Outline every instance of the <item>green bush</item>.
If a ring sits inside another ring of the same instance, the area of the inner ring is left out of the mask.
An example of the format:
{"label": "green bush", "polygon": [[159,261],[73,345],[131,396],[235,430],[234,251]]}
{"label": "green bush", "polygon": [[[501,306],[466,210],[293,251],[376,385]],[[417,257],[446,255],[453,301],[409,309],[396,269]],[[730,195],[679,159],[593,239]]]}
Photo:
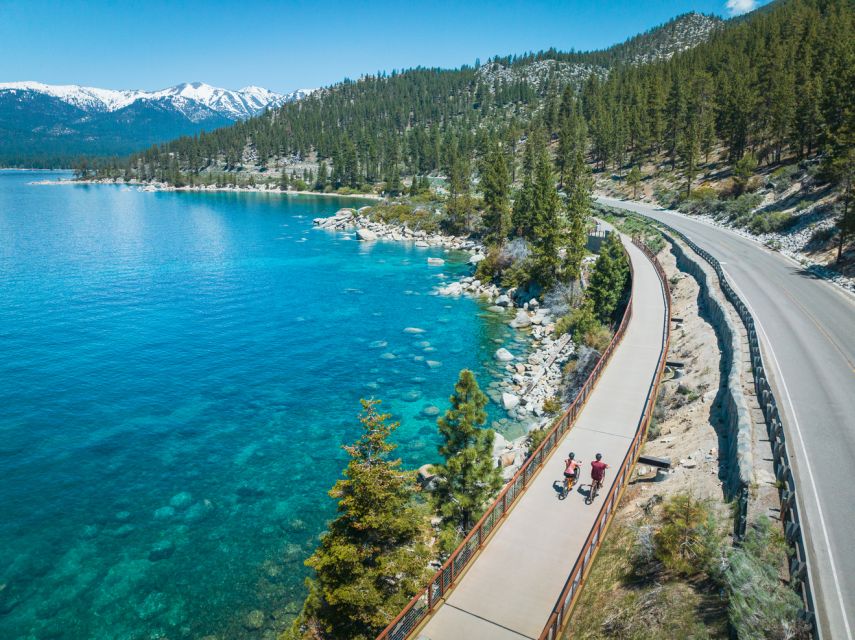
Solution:
{"label": "green bush", "polygon": [[543,404],[543,411],[550,415],[556,414],[560,412],[562,408],[562,403],[560,398],[556,396],[553,396],[546,399]]}
{"label": "green bush", "polygon": [[413,230],[421,230],[431,234],[439,231],[440,223],[440,217],[429,207],[417,207],[404,203],[379,203],[372,206],[370,213],[371,218],[388,224],[402,224]]}
{"label": "green bush", "polygon": [[663,506],[662,523],[654,535],[654,554],[667,570],[677,575],[692,577],[705,572],[711,575],[718,571],[717,566],[721,555],[722,541],[716,527],[708,501],[698,499],[687,493],[673,495]]}
{"label": "green bush", "polygon": [[475,274],[475,277],[483,282],[488,282],[492,281],[500,276],[505,268],[510,264],[505,259],[504,261],[500,247],[491,247],[487,253],[484,260],[478,263]]}
{"label": "green bush", "polygon": [[767,517],[762,517],[747,532],[740,546],[732,550],[724,577],[729,598],[729,617],[738,637],[742,640],[768,638],[780,640],[810,638],[809,628],[797,618],[802,604],[796,593],[782,583],[779,577],[779,568],[787,550],[782,534]]}
{"label": "green bush", "polygon": [[529,455],[535,451],[546,438],[550,431],[551,427],[548,426],[529,431],[526,442],[528,446],[528,453]]}
{"label": "green bush", "polygon": [[759,213],[750,219],[747,226],[752,233],[759,234],[779,231],[783,231],[794,223],[796,218],[788,213],[779,211],[777,212]]}

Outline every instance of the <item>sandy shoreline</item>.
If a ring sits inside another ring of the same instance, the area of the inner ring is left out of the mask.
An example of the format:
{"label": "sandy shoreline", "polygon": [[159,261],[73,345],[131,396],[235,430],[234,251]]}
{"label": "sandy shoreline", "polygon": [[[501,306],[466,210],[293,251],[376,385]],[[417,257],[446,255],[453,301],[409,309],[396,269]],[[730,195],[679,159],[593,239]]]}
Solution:
{"label": "sandy shoreline", "polygon": [[123,180],[81,180],[70,179],[66,180],[44,180],[34,181],[28,184],[42,186],[70,185],[77,186],[83,186],[93,184],[118,185],[136,189],[145,192],[167,191],[184,192],[225,192],[248,193],[266,193],[282,195],[309,195],[319,197],[344,198],[351,199],[366,199],[379,201],[385,197],[375,194],[348,194],[326,193],[304,190],[300,191],[296,190],[281,191],[277,188],[269,188],[265,185],[253,187],[219,187],[211,185],[201,186],[187,186],[177,187],[164,183],[155,183],[132,181],[128,182]]}

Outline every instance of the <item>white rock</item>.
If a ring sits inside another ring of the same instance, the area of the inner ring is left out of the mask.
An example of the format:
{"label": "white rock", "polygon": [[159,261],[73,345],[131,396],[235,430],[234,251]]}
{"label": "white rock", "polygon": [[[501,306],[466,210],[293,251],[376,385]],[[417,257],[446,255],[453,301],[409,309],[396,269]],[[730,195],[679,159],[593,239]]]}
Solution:
{"label": "white rock", "polygon": [[444,265],[445,261],[441,258],[429,257],[426,262],[430,265],[435,266],[439,266]]}
{"label": "white rock", "polygon": [[527,313],[523,310],[519,310],[517,314],[513,320],[509,323],[511,327],[516,328],[522,328],[530,326],[532,324],[531,319]]}
{"label": "white rock", "polygon": [[485,259],[486,257],[484,254],[480,253],[475,253],[469,258],[468,263],[473,265],[477,264]]}
{"label": "white rock", "polygon": [[495,353],[495,357],[498,361],[502,362],[506,362],[510,361],[514,359],[514,357],[507,349],[503,348],[499,348]]}
{"label": "white rock", "polygon": [[365,228],[359,228],[356,233],[359,240],[364,241],[372,241],[377,239],[377,235],[375,232]]}
{"label": "white rock", "polygon": [[502,400],[503,408],[507,411],[514,409],[518,405],[520,401],[519,397],[511,393],[503,392],[502,395]]}

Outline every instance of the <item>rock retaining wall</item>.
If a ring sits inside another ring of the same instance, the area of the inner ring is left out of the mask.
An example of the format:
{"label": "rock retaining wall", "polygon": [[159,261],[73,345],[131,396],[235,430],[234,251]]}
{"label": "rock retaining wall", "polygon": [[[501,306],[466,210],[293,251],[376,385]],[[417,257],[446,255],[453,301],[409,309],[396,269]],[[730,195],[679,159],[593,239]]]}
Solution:
{"label": "rock retaining wall", "polygon": [[729,434],[727,455],[729,460],[728,473],[725,484],[727,492],[731,497],[737,495],[740,489],[748,487],[752,479],[753,465],[752,442],[752,419],[744,393],[741,377],[742,363],[741,337],[737,322],[727,309],[728,305],[718,287],[711,279],[713,275],[704,268],[702,260],[673,239],[669,239],[679,268],[693,276],[700,286],[700,300],[723,344],[723,368],[722,376],[726,381],[726,391],[724,403],[724,415]]}

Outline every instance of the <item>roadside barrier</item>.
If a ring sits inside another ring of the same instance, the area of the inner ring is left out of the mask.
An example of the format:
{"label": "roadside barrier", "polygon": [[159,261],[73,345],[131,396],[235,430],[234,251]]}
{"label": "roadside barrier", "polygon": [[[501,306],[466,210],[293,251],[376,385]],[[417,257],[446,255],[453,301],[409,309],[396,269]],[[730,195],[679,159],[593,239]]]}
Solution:
{"label": "roadside barrier", "polygon": [[[453,586],[463,571],[475,556],[525,489],[564,434],[573,427],[577,417],[600,377],[613,352],[623,337],[631,317],[633,300],[630,294],[621,322],[612,339],[571,404],[562,416],[558,418],[540,446],[530,454],[522,466],[506,485],[478,522],[433,577],[427,586],[418,592],[392,622],[377,636],[377,640],[405,640],[433,610],[437,604]],[[632,265],[630,260],[630,270],[632,275]]]}
{"label": "roadside barrier", "polygon": [[[681,232],[667,224],[653,218],[648,218],[678,237],[711,265],[719,278],[720,286],[726,297],[737,311],[747,331],[752,370],[758,402],[763,412],[770,442],[781,507],[780,514],[786,540],[792,552],[789,565],[792,586],[800,594],[804,606],[802,617],[812,628],[815,636],[817,629],[814,600],[807,568],[807,552],[801,523],[798,496],[778,405],[771,388],[763,361],[754,319],[746,304],[736,293],[728,281],[719,261],[708,252],[700,247]],[[749,494],[749,486],[741,486],[737,496],[738,512],[735,527],[735,536],[737,543],[744,537],[746,531]]]}

